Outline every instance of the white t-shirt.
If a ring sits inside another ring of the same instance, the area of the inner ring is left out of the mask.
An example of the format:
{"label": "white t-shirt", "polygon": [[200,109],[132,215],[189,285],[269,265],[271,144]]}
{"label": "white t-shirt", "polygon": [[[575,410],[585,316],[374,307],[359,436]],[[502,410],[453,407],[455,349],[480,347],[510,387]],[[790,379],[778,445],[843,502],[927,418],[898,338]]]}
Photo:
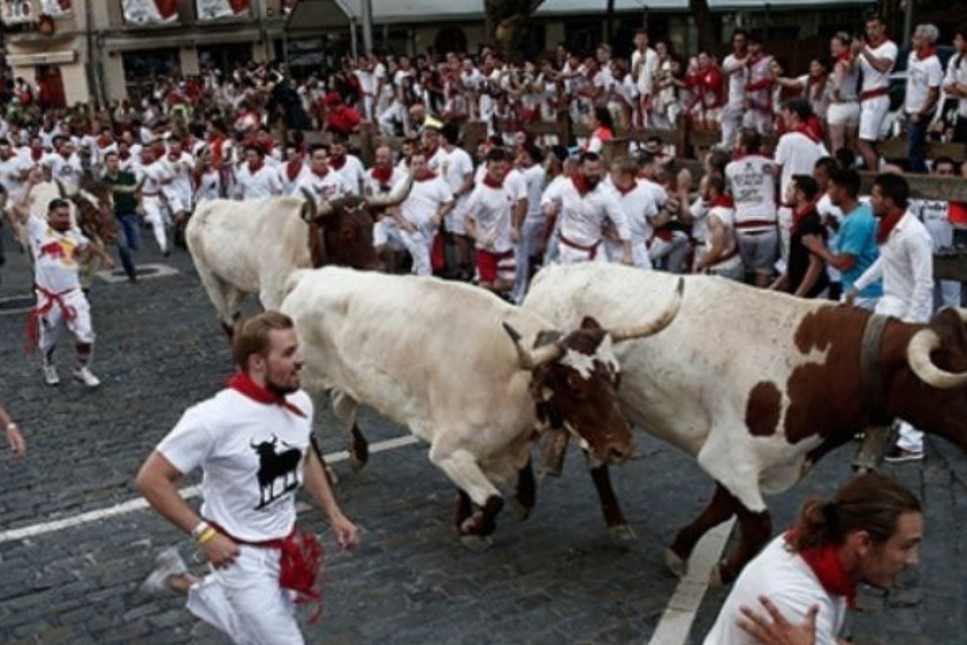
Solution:
{"label": "white t-shirt", "polygon": [[810,607],[818,604],[820,608],[816,621],[815,645],[838,645],[837,637],[843,626],[847,609],[845,597],[832,597],[822,586],[816,575],[803,558],[787,550],[784,535],[775,539],[743,570],[722,607],[715,623],[703,642],[704,645],[755,645],[758,641],[739,628],[738,623],[743,616],[739,608],[743,606],[749,607],[761,614],[765,614],[758,597],[768,597],[791,624],[799,624],[803,622]]}
{"label": "white t-shirt", "polygon": [[861,91],[864,92],[887,87],[889,86],[889,77],[893,69],[898,53],[898,48],[894,42],[887,40],[875,48],[867,46],[874,58],[887,58],[892,61],[890,68],[885,72],[881,72],[875,69],[867,60],[865,55],[859,55],[859,61],[862,80]]}
{"label": "white t-shirt", "polygon": [[65,159],[61,154],[53,153],[46,158],[46,165],[50,172],[52,179],[61,181],[70,192],[79,186],[80,178],[83,171],[81,165],[79,156],[75,152]]}
{"label": "white t-shirt", "polygon": [[610,219],[622,241],[630,241],[630,231],[628,223],[614,190],[600,184],[582,196],[574,184],[573,178],[566,181],[551,184],[542,196],[542,207],[549,204],[559,204],[560,236],[574,244],[590,247],[599,243],[602,238],[602,227],[606,219]]}
{"label": "white t-shirt", "polygon": [[353,155],[346,155],[345,162],[338,170],[331,168],[340,174],[349,193],[358,196],[361,190],[361,186],[365,178],[366,173],[365,168],[359,158]]}
{"label": "white t-shirt", "polygon": [[657,193],[650,187],[658,185],[644,180],[637,180],[635,186],[629,191],[623,193],[615,188],[615,193],[627,219],[633,244],[645,243],[653,236],[653,228],[650,221],[659,211],[658,203],[656,197]]}
{"label": "white t-shirt", "polygon": [[905,97],[904,111],[908,114],[917,113],[921,111],[927,98],[928,90],[932,88],[939,88],[943,79],[943,72],[938,57],[934,54],[923,59],[919,58],[916,52],[911,52],[908,59],[907,83]]}
{"label": "white t-shirt", "polygon": [[286,162],[277,166],[275,171],[279,174],[279,179],[283,187],[283,193],[286,195],[293,195],[297,186],[305,174],[309,172],[308,166],[304,162],[300,162],[292,167],[294,177],[290,179],[290,162]]}
{"label": "white t-shirt", "polygon": [[330,169],[325,175],[321,177],[311,170],[303,174],[293,190],[293,195],[300,195],[303,189],[314,195],[318,203],[333,200],[353,193],[343,178],[341,174]]}
{"label": "white t-shirt", "polygon": [[[731,105],[741,105],[745,95],[745,86],[748,75],[748,67],[744,68],[740,65],[747,58],[748,54],[742,58],[737,58],[734,53],[728,55],[723,62],[722,69],[728,80],[728,87],[727,102]],[[729,74],[729,72],[734,70],[734,73]]]}
{"label": "white t-shirt", "polygon": [[776,167],[772,160],[760,155],[747,155],[729,163],[725,170],[726,183],[735,203],[735,222],[737,228],[742,228],[742,224],[751,221],[776,222]]}
{"label": "white t-shirt", "polygon": [[494,245],[490,248],[484,247],[478,242],[476,247],[499,253],[504,253],[512,250],[515,246],[511,240],[511,217],[516,201],[505,181],[500,188],[494,188],[482,183],[475,187],[468,200],[466,207],[467,217],[474,220],[478,229],[478,235],[491,239]]}
{"label": "white t-shirt", "polygon": [[[415,226],[422,227],[426,225],[443,204],[453,201],[453,195],[446,183],[440,176],[420,181],[414,181],[408,196],[399,206],[402,216]],[[393,186],[395,190],[401,186]]]}
{"label": "white t-shirt", "polygon": [[218,171],[214,169],[210,169],[201,175],[198,185],[195,192],[195,202],[199,204],[206,201],[211,201],[220,197],[220,175]]}
{"label": "white t-shirt", "polygon": [[519,171],[521,176],[524,180],[527,189],[528,209],[525,218],[525,222],[538,223],[545,221],[545,216],[541,207],[541,198],[545,185],[546,173],[543,167],[539,164],[534,164],[533,166]]}
{"label": "white t-shirt", "polygon": [[658,56],[654,49],[650,48],[646,48],[644,55],[641,51],[636,49],[632,54],[631,61],[631,68],[633,73],[637,70],[637,75],[635,81],[638,92],[642,95],[652,96],[654,93],[653,89],[654,81],[658,68],[659,62]]}
{"label": "white t-shirt", "polygon": [[80,289],[79,268],[76,254],[89,244],[88,240],[77,228],[72,228],[62,234],[51,228],[45,220],[35,215],[31,215],[26,222],[27,235],[35,262],[35,283],[46,290],[58,294],[73,290]]}
{"label": "white t-shirt", "polygon": [[[841,209],[833,204],[828,193],[823,193],[816,203],[816,209],[824,226],[830,218],[841,224],[844,218],[844,216]],[[838,248],[838,231],[826,225],[827,234],[827,246],[835,253]],[[827,273],[831,282],[841,282],[841,272],[834,267],[832,263],[827,263],[826,267]]]}
{"label": "white t-shirt", "polygon": [[173,160],[169,154],[160,160],[160,164],[164,170],[166,175],[171,178],[171,182],[166,185],[165,189],[174,193],[181,197],[186,199],[190,197],[192,190],[192,176],[195,166],[194,159],[186,152],[182,152],[179,158]]}
{"label": "white t-shirt", "polygon": [[144,197],[159,197],[162,183],[167,177],[164,167],[160,162],[156,161],[149,164],[138,164],[134,171],[139,183],[143,181],[142,189]]}
{"label": "white t-shirt", "polygon": [[225,389],[209,399],[189,408],[169,434],[158,444],[157,449],[180,473],[187,474],[199,466],[203,471],[201,516],[222,526],[230,535],[248,542],[283,538],[289,535],[296,519],[295,492],[303,482],[305,458],[309,445],[313,409],[310,397],[300,390],[286,399],[306,415],[302,416],[279,405],[260,403],[233,389]]}
{"label": "white t-shirt", "polygon": [[10,158],[5,160],[0,159],[0,182],[6,190],[8,195],[13,195],[20,191],[25,181],[25,176],[21,176],[32,168],[32,164],[25,158],[16,154],[12,154]]}
{"label": "white t-shirt", "polygon": [[375,168],[366,172],[364,183],[364,194],[367,196],[377,196],[389,194],[394,186],[405,179],[408,173],[398,167],[393,167],[389,180],[385,182],[381,182],[374,177],[374,172]]}
{"label": "white t-shirt", "polygon": [[[946,75],[944,81],[944,85],[955,83],[963,85],[967,85],[967,57],[958,54],[949,59]],[[960,118],[967,118],[967,97],[956,97],[957,103],[957,113]]]}
{"label": "white t-shirt", "polygon": [[793,175],[805,175],[812,176],[815,165],[818,160],[829,153],[821,142],[817,142],[800,132],[787,132],[780,137],[775,151],[774,158],[776,164],[781,166],[780,192],[783,197]]}
{"label": "white t-shirt", "polygon": [[[474,168],[472,159],[466,151],[459,147],[455,147],[447,153],[442,147],[446,156],[442,161],[442,166],[439,172],[453,193],[460,189],[467,175],[473,176]],[[469,198],[469,193],[464,193],[457,201],[453,211],[456,216],[463,215],[466,203]]]}
{"label": "white t-shirt", "polygon": [[272,167],[263,163],[259,169],[253,174],[248,163],[242,163],[235,172],[237,194],[243,199],[251,199],[279,195],[283,194],[283,187],[276,170]]}

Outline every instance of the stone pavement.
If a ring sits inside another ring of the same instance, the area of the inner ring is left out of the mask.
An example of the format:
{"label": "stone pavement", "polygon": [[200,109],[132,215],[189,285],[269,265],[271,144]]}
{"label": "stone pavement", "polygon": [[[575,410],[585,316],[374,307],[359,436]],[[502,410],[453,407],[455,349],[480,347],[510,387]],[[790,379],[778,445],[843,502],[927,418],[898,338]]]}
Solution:
{"label": "stone pavement", "polygon": [[[304,512],[303,519],[322,533],[327,553],[324,619],[306,628],[307,642],[395,645],[448,644],[642,644],[648,641],[677,582],[662,566],[662,548],[680,526],[700,510],[713,488],[695,464],[673,449],[641,435],[635,459],[613,472],[615,487],[639,538],[626,544],[609,539],[579,453],[570,453],[563,477],[542,483],[534,516],[522,523],[503,513],[492,549],[480,554],[463,549],[452,530],[453,490],[443,475],[429,464],[424,446],[412,445],[373,455],[365,471],[353,474],[346,462],[336,463],[341,503],[363,529],[360,549],[340,554],[317,511]],[[23,354],[24,314],[0,314],[0,397],[24,430],[28,443],[28,459],[17,463],[4,452],[0,458],[5,483],[0,494],[0,532],[102,509],[137,498],[132,482],[139,464],[187,406],[218,391],[231,370],[226,344],[184,252],[163,260],[149,242],[141,262],[164,262],[178,273],[134,284],[97,282],[91,296],[98,342],[93,368],[105,385],[91,393],[66,378],[58,389],[44,387],[36,360]],[[139,604],[134,594],[159,549],[178,543],[196,571],[203,569],[189,541],[149,510],[136,511],[38,536],[0,542],[0,643],[225,643],[225,639],[191,617],[175,597]],[[849,626],[858,643],[964,644],[967,627],[964,611],[967,459],[942,441],[930,441],[925,464],[900,466],[893,472],[925,500],[927,533],[920,570],[890,595],[867,592]],[[796,490],[772,500],[776,527],[787,526],[805,496],[830,493],[848,474],[849,449],[831,455]],[[0,299],[29,293],[30,280],[22,257],[7,242],[8,264],[1,271]],[[691,642],[700,643],[725,595],[713,589],[698,614]],[[364,409],[361,424],[372,442],[406,433]],[[342,449],[344,443],[325,414],[321,430],[326,453]],[[70,345],[58,355],[62,376],[69,376]]]}

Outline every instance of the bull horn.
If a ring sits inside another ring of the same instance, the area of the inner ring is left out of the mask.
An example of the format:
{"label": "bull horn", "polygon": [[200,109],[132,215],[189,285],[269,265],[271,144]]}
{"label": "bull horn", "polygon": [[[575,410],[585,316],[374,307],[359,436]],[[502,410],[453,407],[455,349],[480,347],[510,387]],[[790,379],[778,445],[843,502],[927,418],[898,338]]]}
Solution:
{"label": "bull horn", "polygon": [[303,220],[310,223],[321,217],[326,217],[332,214],[334,208],[331,203],[327,202],[323,203],[320,208],[313,195],[305,187],[299,188],[305,199],[304,206],[300,214]]}
{"label": "bull horn", "polygon": [[952,389],[967,385],[967,373],[952,373],[941,369],[934,364],[931,358],[931,352],[941,346],[942,341],[935,331],[925,328],[917,332],[910,341],[907,348],[907,357],[909,365],[918,378],[926,384],[939,389]]}
{"label": "bull horn", "polygon": [[383,196],[371,196],[365,198],[366,205],[371,208],[387,208],[395,206],[401,203],[407,198],[414,183],[414,178],[411,172],[401,187],[387,195]]}
{"label": "bull horn", "polygon": [[502,322],[503,327],[514,343],[518,354],[520,368],[524,370],[531,371],[545,364],[558,359],[564,354],[563,348],[557,343],[552,343],[532,350],[525,347],[522,341],[521,335],[507,322]]}
{"label": "bull horn", "polygon": [[683,299],[684,280],[679,278],[672,300],[666,307],[664,311],[654,319],[642,324],[608,330],[614,342],[618,342],[645,337],[656,334],[663,330],[674,320],[678,313]]}

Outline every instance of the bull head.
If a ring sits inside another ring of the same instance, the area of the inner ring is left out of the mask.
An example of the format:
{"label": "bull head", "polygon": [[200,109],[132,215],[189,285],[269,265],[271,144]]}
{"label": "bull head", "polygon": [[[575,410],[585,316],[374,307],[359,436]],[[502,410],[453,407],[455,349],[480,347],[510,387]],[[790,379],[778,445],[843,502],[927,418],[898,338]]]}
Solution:
{"label": "bull head", "polygon": [[[679,278],[672,300],[660,314],[653,319],[642,324],[612,329],[607,331],[614,342],[621,342],[650,336],[658,333],[667,327],[677,315],[683,299],[684,280]],[[508,323],[504,322],[503,327],[515,344],[520,362],[521,369],[532,371],[540,366],[559,359],[564,355],[565,349],[560,341],[534,349],[528,349],[521,341],[521,335]]]}
{"label": "bull head", "polygon": [[[936,331],[928,327],[917,332],[911,339],[907,348],[907,358],[911,369],[919,379],[928,385],[940,389],[952,389],[967,386],[967,373],[953,373],[940,368],[931,360],[931,353],[942,346],[942,340]],[[963,322],[967,322],[967,310],[958,308],[957,312]]]}
{"label": "bull head", "polygon": [[406,181],[396,190],[385,196],[372,196],[366,197],[366,206],[370,208],[387,208],[399,205],[407,198],[412,188],[414,181],[413,173],[409,173],[407,177]]}
{"label": "bull head", "polygon": [[335,207],[328,201],[319,206],[310,191],[304,187],[300,189],[305,199],[300,215],[303,220],[308,223],[314,222],[318,219],[330,216],[335,211]]}

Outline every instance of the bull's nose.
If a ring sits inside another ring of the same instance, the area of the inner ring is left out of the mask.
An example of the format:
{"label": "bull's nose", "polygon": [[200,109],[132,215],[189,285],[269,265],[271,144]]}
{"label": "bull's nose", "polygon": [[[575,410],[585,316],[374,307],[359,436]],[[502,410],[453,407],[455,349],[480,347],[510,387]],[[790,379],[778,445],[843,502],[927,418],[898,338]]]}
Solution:
{"label": "bull's nose", "polygon": [[621,463],[627,460],[632,455],[633,449],[633,444],[628,444],[626,445],[613,445],[609,447],[607,460],[611,463]]}

